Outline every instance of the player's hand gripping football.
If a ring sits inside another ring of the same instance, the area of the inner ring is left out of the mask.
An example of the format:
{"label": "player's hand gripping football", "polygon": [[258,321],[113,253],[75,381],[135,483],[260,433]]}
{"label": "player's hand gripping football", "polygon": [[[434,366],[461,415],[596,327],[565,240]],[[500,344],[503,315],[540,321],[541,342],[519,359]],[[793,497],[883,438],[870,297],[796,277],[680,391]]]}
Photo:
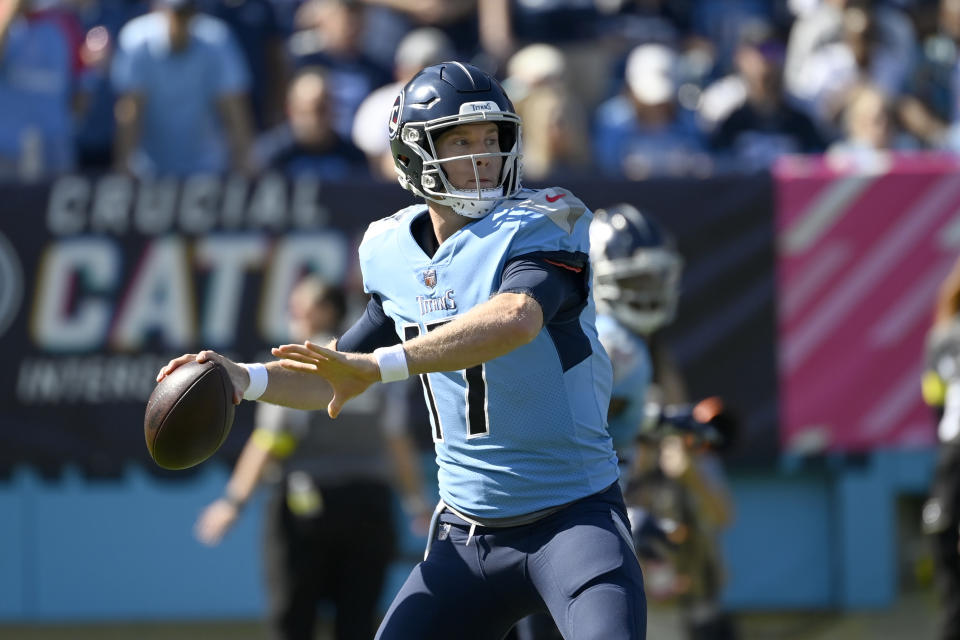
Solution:
{"label": "player's hand gripping football", "polygon": [[380,370],[373,356],[368,354],[345,353],[323,347],[307,340],[304,344],[288,344],[273,348],[272,353],[275,357],[283,359],[280,364],[286,369],[318,375],[329,383],[334,394],[328,405],[328,415],[332,418],[336,418],[347,401],[363,392],[372,384],[380,380]]}
{"label": "player's hand gripping football", "polygon": [[227,372],[234,387],[233,400],[234,404],[239,404],[242,400],[243,394],[250,382],[249,374],[246,369],[214,351],[206,350],[195,354],[185,354],[172,360],[159,371],[156,379],[158,383],[178,367],[193,360],[200,363],[212,360],[223,366]]}

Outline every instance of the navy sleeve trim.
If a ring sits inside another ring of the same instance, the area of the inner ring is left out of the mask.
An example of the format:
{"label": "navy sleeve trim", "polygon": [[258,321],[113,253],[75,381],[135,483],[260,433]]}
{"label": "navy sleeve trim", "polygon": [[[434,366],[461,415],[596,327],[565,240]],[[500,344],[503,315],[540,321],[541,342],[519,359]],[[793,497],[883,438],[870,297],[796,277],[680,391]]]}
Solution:
{"label": "navy sleeve trim", "polygon": [[393,321],[389,319],[383,309],[382,302],[378,295],[374,294],[370,299],[363,314],[339,339],[337,343],[337,350],[347,352],[370,353],[376,348],[390,346],[401,343],[401,339],[396,333]]}
{"label": "navy sleeve trim", "polygon": [[545,325],[557,320],[562,322],[568,314],[563,312],[576,309],[577,315],[586,299],[587,292],[586,281],[586,258],[584,254],[568,252],[537,252],[516,257],[507,262],[503,270],[499,292],[525,293],[535,299],[541,305]]}
{"label": "navy sleeve trim", "polygon": [[537,252],[512,258],[504,267],[499,292],[523,293],[535,299],[542,308],[545,327],[557,349],[562,368],[565,372],[591,355],[592,349],[590,341],[584,332],[580,322],[580,315],[587,303],[589,287],[589,272],[586,254],[578,252]]}

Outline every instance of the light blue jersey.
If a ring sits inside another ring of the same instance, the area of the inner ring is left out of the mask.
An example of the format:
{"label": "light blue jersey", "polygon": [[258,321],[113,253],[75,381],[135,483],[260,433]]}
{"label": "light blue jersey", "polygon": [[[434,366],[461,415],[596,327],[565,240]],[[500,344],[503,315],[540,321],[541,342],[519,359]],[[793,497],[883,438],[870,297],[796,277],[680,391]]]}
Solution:
{"label": "light blue jersey", "polygon": [[653,368],[648,346],[644,340],[618,322],[612,315],[602,314],[597,317],[597,327],[600,340],[611,360],[613,369],[613,381],[611,410],[608,419],[608,428],[613,440],[613,445],[621,462],[631,459],[632,443],[644,419],[647,393],[652,380]]}
{"label": "light blue jersey", "polygon": [[[591,295],[576,321],[562,331],[545,326],[534,340],[510,353],[467,370],[421,375],[436,447],[440,496],[447,504],[469,516],[483,519],[512,518],[564,504],[603,490],[618,479],[617,460],[605,425],[612,378],[610,362],[599,341],[595,326],[595,309]],[[433,258],[427,256],[411,234],[411,222],[427,212],[425,205],[413,206],[370,225],[358,252],[366,291],[378,295],[398,334],[404,341],[435,328],[487,300],[499,290],[504,265],[512,258],[540,252],[588,253],[588,228],[593,214],[568,191],[555,189],[524,190],[515,198],[502,201],[487,216],[467,224],[442,243]]]}

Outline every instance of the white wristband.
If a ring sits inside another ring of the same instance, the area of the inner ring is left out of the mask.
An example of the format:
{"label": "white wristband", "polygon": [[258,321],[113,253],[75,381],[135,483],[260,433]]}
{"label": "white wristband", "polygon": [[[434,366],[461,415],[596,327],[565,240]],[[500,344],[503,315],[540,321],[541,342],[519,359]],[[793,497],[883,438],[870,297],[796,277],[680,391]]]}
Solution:
{"label": "white wristband", "polygon": [[258,363],[240,363],[240,365],[246,369],[249,375],[250,381],[248,386],[243,395],[243,399],[248,400],[257,400],[263,394],[267,387],[268,381],[268,373],[265,365]]}
{"label": "white wristband", "polygon": [[390,347],[382,347],[374,350],[373,354],[377,361],[380,371],[381,381],[385,383],[404,380],[409,377],[409,373],[406,360],[406,356],[402,344],[398,344]]}

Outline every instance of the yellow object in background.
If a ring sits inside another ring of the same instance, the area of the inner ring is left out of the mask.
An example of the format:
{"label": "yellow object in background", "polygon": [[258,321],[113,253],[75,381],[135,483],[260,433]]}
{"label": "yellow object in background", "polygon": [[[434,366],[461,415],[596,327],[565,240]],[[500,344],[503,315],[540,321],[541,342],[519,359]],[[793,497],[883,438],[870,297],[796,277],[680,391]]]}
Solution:
{"label": "yellow object in background", "polygon": [[929,370],[924,373],[922,380],[922,392],[925,403],[932,407],[941,407],[944,405],[946,393],[946,385],[943,379],[938,375],[936,371]]}

